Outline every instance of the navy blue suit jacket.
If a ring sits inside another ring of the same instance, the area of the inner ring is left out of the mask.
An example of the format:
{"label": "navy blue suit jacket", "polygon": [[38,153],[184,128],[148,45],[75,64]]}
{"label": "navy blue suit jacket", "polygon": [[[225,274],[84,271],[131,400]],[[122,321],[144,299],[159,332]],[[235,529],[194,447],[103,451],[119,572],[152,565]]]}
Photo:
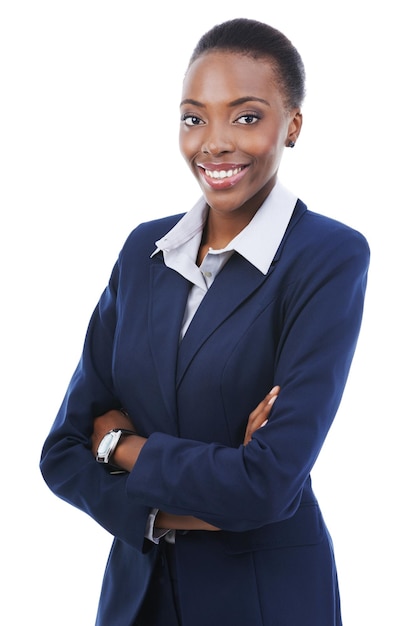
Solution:
{"label": "navy blue suit jacket", "polygon": [[[210,287],[180,345],[179,334],[190,283],[164,264],[161,253],[151,258],[156,242],[180,219],[180,215],[142,224],[129,236],[89,325],[82,356],[42,452],[41,471],[54,493],[89,514],[115,537],[105,574],[97,621],[97,626],[131,625],[145,594],[157,549],[143,537],[147,518],[152,506],[174,514],[194,515],[223,529],[219,532],[191,532],[177,536],[176,545],[180,598],[185,626],[262,626],[330,626],[340,624],[337,581],[331,543],[311,486],[310,473],[340,403],[360,328],[370,250],[363,236],[345,225],[311,212],[299,201],[267,276],[235,253]],[[139,433],[149,439],[130,475],[113,476],[93,459],[90,448],[92,418],[118,406],[127,409]],[[276,383],[282,388],[266,426],[256,432],[248,446],[242,445],[248,415]]]}

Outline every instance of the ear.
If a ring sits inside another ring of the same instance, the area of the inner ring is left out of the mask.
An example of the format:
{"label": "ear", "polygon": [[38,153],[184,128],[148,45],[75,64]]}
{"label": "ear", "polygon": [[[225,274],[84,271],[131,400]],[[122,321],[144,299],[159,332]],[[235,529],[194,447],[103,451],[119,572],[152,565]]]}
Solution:
{"label": "ear", "polygon": [[298,139],[301,129],[303,121],[303,117],[301,112],[299,108],[292,110],[289,114],[289,118],[288,131],[287,136],[286,145],[293,147]]}

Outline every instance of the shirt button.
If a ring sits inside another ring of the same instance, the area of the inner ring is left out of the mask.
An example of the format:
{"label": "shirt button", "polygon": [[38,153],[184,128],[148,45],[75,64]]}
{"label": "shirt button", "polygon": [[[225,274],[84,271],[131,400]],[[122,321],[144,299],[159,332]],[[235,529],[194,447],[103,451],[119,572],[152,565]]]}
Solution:
{"label": "shirt button", "polygon": [[209,277],[208,278],[212,276],[212,272],[206,271],[204,272],[203,272],[205,277]]}

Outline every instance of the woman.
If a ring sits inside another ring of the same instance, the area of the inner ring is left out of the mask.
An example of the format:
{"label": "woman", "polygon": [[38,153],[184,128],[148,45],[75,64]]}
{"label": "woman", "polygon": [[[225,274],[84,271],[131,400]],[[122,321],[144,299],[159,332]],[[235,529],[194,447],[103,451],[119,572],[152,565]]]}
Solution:
{"label": "woman", "polygon": [[365,237],[343,224],[314,213],[276,180],[284,148],[294,146],[301,130],[305,72],[298,52],[284,35],[267,25],[239,18],[215,27],[198,42],[185,76],[181,106],[180,148],[204,195],[188,213],[142,224],[129,236],[91,320],[82,357],[42,452],[41,468],[48,485],[59,496],[89,514],[115,537],[105,574],[96,626],[214,626],[335,626],[341,624],[338,584],[331,541],[312,489],[310,474],[341,400],[360,328],[369,256]]}

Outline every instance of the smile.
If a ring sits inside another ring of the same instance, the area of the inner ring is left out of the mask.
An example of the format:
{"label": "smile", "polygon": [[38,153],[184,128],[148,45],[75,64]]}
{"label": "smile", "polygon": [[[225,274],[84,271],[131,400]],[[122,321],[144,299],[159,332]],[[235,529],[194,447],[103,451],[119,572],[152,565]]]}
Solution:
{"label": "smile", "polygon": [[237,175],[242,169],[242,167],[238,167],[233,169],[227,170],[211,170],[205,169],[205,175],[213,179],[221,179],[230,178],[233,176]]}
{"label": "smile", "polygon": [[241,165],[224,163],[217,166],[214,164],[198,164],[198,170],[201,178],[204,182],[204,184],[215,190],[225,190],[234,187],[246,176],[248,169],[248,165],[244,164]]}

